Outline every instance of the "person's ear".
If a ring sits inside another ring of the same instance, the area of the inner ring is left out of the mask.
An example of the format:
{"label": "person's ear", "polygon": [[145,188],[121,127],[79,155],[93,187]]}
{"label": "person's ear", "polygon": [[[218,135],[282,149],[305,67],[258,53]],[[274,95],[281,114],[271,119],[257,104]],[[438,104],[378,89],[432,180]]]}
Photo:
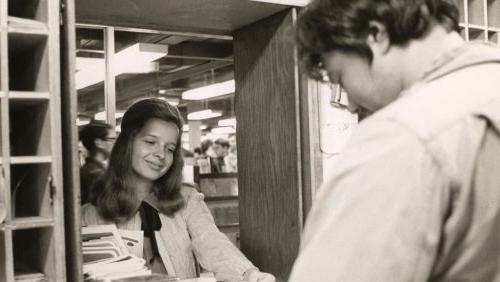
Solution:
{"label": "person's ear", "polygon": [[381,23],[377,21],[369,21],[369,32],[367,37],[366,42],[374,54],[384,54],[388,52],[390,48],[390,39],[385,26]]}

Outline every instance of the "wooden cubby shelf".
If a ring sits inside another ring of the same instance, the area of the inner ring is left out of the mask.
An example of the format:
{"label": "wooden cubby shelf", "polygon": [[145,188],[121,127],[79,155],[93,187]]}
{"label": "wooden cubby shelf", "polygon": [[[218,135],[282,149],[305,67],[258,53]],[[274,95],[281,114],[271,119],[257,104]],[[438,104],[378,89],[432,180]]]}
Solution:
{"label": "wooden cubby shelf", "polygon": [[45,23],[33,20],[21,18],[10,16],[8,18],[8,32],[13,34],[26,35],[37,35],[48,36],[48,29]]}
{"label": "wooden cubby shelf", "polygon": [[45,91],[46,92],[40,91],[10,91],[9,94],[9,98],[12,100],[17,100],[22,101],[23,99],[27,102],[29,103],[30,102],[34,103],[34,101],[39,100],[49,100],[50,98],[50,93]]}
{"label": "wooden cubby shelf", "polygon": [[486,40],[486,31],[484,28],[480,27],[473,26],[469,26],[469,40],[473,41],[474,40],[478,40],[482,41]]}
{"label": "wooden cubby shelf", "polygon": [[500,0],[488,0],[487,3],[487,9],[488,25],[491,27],[500,28]]}
{"label": "wooden cubby shelf", "polygon": [[49,85],[48,63],[47,36],[36,34],[8,33],[8,48],[9,58],[16,58],[15,60],[9,59],[9,90],[14,91],[48,91]]}
{"label": "wooden cubby shelf", "polygon": [[55,247],[52,227],[45,227],[43,228],[29,229],[13,230],[13,236],[14,272],[17,279],[24,277],[37,275],[40,279],[44,278],[47,280],[33,280],[36,281],[56,281],[51,277],[54,272],[56,260],[53,251]]}
{"label": "wooden cubby shelf", "polygon": [[61,0],[0,0],[0,96],[1,138],[0,147],[2,162],[2,168],[5,173],[4,190],[0,191],[0,197],[6,199],[6,217],[0,225],[0,282],[25,281],[65,281],[65,252],[62,192],[61,136],[60,75],[60,16]]}
{"label": "wooden cubby shelf", "polygon": [[482,25],[486,24],[485,23],[485,11],[483,3],[483,0],[469,0],[467,1],[468,7],[467,6],[468,16],[468,20],[469,24]]}
{"label": "wooden cubby shelf", "polygon": [[[11,166],[11,213],[14,221],[21,218],[36,218],[41,217],[50,218],[53,216],[52,207],[52,193],[51,164],[21,164]],[[25,221],[28,219],[21,219]]]}
{"label": "wooden cubby shelf", "polygon": [[16,157],[21,156],[47,156],[51,154],[50,121],[50,112],[48,100],[43,99],[11,99],[9,107],[10,125],[11,155]]}
{"label": "wooden cubby shelf", "polygon": [[52,161],[52,156],[48,155],[50,156],[26,156],[12,157],[10,162],[14,165],[19,164],[34,164],[51,163]]}
{"label": "wooden cubby shelf", "polygon": [[12,221],[9,225],[9,226],[12,230],[31,229],[41,228],[46,227],[50,227],[54,226],[54,221],[52,218],[42,217],[26,217],[22,218],[17,218]]}
{"label": "wooden cubby shelf", "polygon": [[34,20],[42,22],[46,22],[48,19],[48,7],[47,2],[51,0],[8,0],[8,15],[20,18]]}
{"label": "wooden cubby shelf", "polygon": [[499,35],[500,31],[500,0],[455,0],[459,7],[460,17],[460,21],[459,25],[461,34],[466,40],[470,41],[474,40],[485,41],[498,45],[500,45]]}
{"label": "wooden cubby shelf", "polygon": [[464,15],[464,3],[463,5],[464,1],[462,0],[455,0],[456,3],[459,8],[460,19],[458,20],[462,23],[465,22]]}

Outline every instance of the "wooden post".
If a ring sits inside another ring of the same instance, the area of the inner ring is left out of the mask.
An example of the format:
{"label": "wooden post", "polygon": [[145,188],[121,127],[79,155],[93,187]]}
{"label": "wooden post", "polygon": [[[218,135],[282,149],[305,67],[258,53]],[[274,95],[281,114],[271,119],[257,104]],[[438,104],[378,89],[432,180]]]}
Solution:
{"label": "wooden post", "polygon": [[234,53],[236,86],[235,101],[235,112],[238,122],[237,138],[238,148],[238,162],[239,204],[241,235],[241,248],[251,261],[262,270],[274,274],[279,281],[286,281],[298,251],[302,226],[302,191],[303,187],[301,147],[301,111],[298,67],[292,29],[296,14],[296,9],[289,9],[238,30],[234,33]]}

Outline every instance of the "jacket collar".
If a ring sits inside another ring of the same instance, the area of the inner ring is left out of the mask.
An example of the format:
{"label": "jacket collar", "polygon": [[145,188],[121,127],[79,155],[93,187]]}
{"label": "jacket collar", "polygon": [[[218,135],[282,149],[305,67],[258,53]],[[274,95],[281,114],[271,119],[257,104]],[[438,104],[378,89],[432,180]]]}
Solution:
{"label": "jacket collar", "polygon": [[500,63],[500,48],[490,48],[496,46],[490,43],[478,42],[469,42],[449,51],[436,60],[424,73],[422,80],[427,81],[431,81],[451,73],[460,69],[474,65],[496,62]]}

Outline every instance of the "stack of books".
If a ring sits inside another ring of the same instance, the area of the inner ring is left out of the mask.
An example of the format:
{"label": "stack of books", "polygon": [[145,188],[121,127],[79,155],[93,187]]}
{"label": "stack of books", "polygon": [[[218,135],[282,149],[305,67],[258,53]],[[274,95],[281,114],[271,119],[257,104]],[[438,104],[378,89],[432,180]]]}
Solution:
{"label": "stack of books", "polygon": [[[82,246],[84,281],[90,281],[101,280],[108,281],[135,276],[150,275],[151,271],[146,267],[144,259],[130,252],[127,246],[134,247],[138,244],[132,246],[129,241],[126,245],[115,225],[98,225],[92,226],[82,227]],[[131,240],[139,244],[139,239],[130,238],[130,234],[128,234],[127,240]],[[142,250],[142,243],[140,247]]]}

